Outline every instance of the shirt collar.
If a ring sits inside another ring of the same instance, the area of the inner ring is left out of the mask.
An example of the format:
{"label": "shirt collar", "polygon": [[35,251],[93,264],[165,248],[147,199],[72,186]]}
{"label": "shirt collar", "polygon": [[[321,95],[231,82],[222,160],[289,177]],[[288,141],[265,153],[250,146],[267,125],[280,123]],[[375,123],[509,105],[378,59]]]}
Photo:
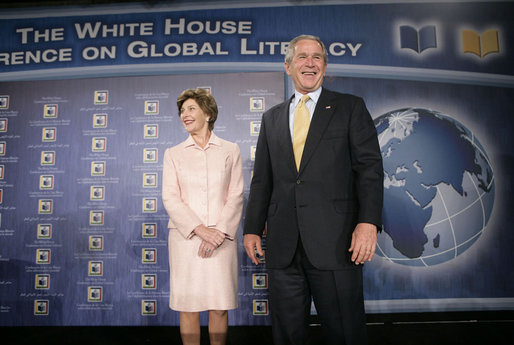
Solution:
{"label": "shirt collar", "polygon": [[[321,93],[322,87],[321,87],[316,90],[307,94],[314,103],[317,103]],[[302,94],[296,90],[295,91],[295,96],[293,102],[295,108],[297,105],[300,101],[303,95],[304,94]]]}
{"label": "shirt collar", "polygon": [[[206,146],[206,148],[210,146],[210,145],[221,146],[221,142],[220,138],[215,135],[211,130],[211,134],[208,142]],[[185,148],[186,147],[193,146],[197,146],[195,141],[194,140],[190,134],[187,139],[183,142]]]}

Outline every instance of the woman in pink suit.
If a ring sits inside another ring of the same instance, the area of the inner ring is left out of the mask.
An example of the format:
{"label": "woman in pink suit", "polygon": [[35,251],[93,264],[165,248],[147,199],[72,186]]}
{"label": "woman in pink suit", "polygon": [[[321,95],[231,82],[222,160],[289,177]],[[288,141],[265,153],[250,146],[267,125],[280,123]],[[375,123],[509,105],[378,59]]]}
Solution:
{"label": "woman in pink suit", "polygon": [[200,329],[199,312],[209,310],[209,335],[211,344],[225,344],[228,325],[228,310],[237,308],[237,241],[236,234],[241,218],[243,203],[243,187],[242,166],[239,147],[235,144],[219,138],[212,132],[218,111],[214,98],[204,89],[189,89],[182,92],[177,101],[181,121],[189,136],[185,141],[165,151],[163,165],[163,184],[162,197],[164,205],[170,217],[169,224],[170,292],[170,308],[180,312],[180,332],[184,344],[200,344]]}

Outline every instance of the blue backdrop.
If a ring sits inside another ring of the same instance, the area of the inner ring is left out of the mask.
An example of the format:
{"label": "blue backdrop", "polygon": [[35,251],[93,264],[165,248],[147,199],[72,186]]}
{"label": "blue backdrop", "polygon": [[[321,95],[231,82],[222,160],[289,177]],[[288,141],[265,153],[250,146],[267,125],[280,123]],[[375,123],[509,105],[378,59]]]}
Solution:
{"label": "blue backdrop", "polygon": [[[283,70],[283,52],[290,38],[303,33],[319,35],[329,50],[329,68],[324,87],[363,96],[377,126],[386,169],[384,227],[376,257],[364,267],[366,308],[368,313],[514,309],[512,233],[505,224],[512,224],[513,122],[513,2],[447,2],[359,4],[337,5],[321,2],[316,6],[295,6],[278,2],[233,3],[231,8],[201,8],[197,1],[186,5],[124,6],[7,11],[0,14],[0,103],[0,325],[177,325],[179,314],[168,309],[169,290],[166,215],[161,202],[160,186],[163,150],[184,140],[186,135],[177,115],[176,98],[183,88],[208,87],[217,100],[221,112],[214,131],[221,137],[240,144],[247,197],[261,114],[290,95],[293,87]],[[240,245],[239,309],[230,312],[230,325],[269,325],[265,263],[256,267],[249,262]]]}

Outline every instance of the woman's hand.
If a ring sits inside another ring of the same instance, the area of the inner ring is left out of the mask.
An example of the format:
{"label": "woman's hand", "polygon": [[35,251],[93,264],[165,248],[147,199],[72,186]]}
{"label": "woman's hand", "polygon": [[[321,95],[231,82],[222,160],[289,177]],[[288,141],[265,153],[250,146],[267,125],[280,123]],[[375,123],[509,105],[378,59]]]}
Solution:
{"label": "woman's hand", "polygon": [[203,241],[207,242],[216,248],[220,246],[224,241],[226,237],[224,233],[218,230],[213,228],[209,228],[203,225],[198,225],[193,231],[196,235],[200,237]]}
{"label": "woman's hand", "polygon": [[211,257],[214,251],[217,247],[216,247],[209,243],[203,240],[199,247],[198,256],[199,256],[203,258],[207,258]]}

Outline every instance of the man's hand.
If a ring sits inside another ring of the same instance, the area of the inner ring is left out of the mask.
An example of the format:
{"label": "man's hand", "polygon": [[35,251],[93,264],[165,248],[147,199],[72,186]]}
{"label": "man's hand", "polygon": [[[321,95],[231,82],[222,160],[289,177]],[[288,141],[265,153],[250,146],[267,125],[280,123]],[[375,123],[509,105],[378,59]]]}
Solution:
{"label": "man's hand", "polygon": [[248,256],[255,265],[258,265],[260,262],[258,258],[256,257],[255,253],[257,250],[257,252],[260,256],[264,255],[262,250],[261,243],[261,237],[257,235],[253,234],[247,234],[245,235],[244,236],[244,247]]}
{"label": "man's hand", "polygon": [[358,265],[362,264],[366,261],[371,261],[374,255],[376,249],[377,239],[377,229],[375,225],[368,223],[359,223],[354,230],[352,237],[351,245],[349,250],[352,254],[351,261]]}

